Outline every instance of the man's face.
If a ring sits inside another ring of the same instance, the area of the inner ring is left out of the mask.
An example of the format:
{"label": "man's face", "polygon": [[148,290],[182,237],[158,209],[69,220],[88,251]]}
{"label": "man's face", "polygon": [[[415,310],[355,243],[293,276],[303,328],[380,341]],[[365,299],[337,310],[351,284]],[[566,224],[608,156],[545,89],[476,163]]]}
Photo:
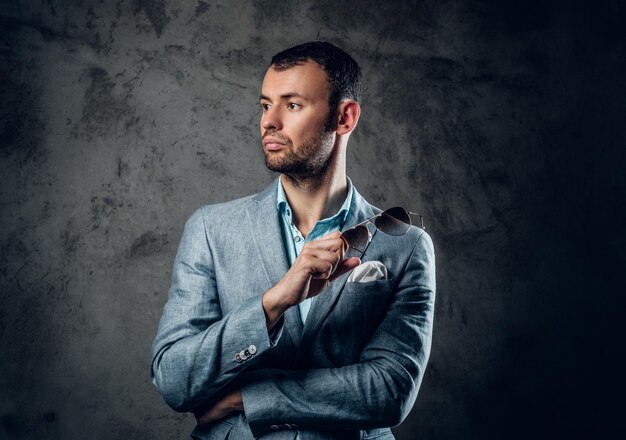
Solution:
{"label": "man's face", "polygon": [[292,67],[282,71],[277,71],[270,67],[265,76],[262,86],[260,102],[263,111],[260,124],[266,166],[271,170],[295,177],[312,177],[322,174],[328,165],[335,141],[335,133],[332,129],[333,124],[330,118],[329,100],[330,90],[325,71],[317,63],[309,61],[302,65]]}

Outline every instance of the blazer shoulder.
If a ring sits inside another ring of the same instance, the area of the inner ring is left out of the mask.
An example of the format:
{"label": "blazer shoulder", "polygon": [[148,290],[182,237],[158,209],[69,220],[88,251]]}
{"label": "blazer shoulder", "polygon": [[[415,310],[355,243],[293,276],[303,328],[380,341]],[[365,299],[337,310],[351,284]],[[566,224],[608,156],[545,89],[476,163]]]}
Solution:
{"label": "blazer shoulder", "polygon": [[429,233],[425,230],[416,226],[412,225],[405,235],[406,251],[412,255],[426,253],[434,256],[434,246],[433,241]]}
{"label": "blazer shoulder", "polygon": [[246,210],[251,206],[261,203],[268,203],[275,202],[276,185],[275,181],[259,193],[246,196],[226,202],[204,205],[197,209],[188,219],[187,224],[206,227],[208,228],[215,227],[219,228],[222,225],[230,226],[240,223],[242,218],[246,216]]}
{"label": "blazer shoulder", "polygon": [[224,215],[228,215],[240,213],[242,209],[246,209],[256,195],[251,195],[229,201],[201,206],[195,213],[200,213],[205,216]]}
{"label": "blazer shoulder", "polygon": [[416,246],[421,245],[428,247],[433,248],[433,242],[432,238],[426,230],[416,226],[412,225],[410,231],[416,239],[414,239]]}
{"label": "blazer shoulder", "polygon": [[186,223],[186,227],[200,227],[204,228],[217,223],[230,225],[239,223],[241,218],[245,215],[245,211],[253,196],[247,196],[242,198],[226,202],[206,205],[200,207],[195,210],[188,219]]}

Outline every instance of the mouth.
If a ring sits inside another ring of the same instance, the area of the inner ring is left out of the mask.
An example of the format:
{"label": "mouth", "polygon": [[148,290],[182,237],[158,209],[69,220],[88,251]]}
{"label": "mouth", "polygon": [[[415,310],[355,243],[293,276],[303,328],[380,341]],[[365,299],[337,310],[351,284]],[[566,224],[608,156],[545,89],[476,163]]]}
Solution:
{"label": "mouth", "polygon": [[286,148],[286,144],[283,142],[275,138],[269,137],[263,139],[263,144],[266,150],[269,151],[278,151],[283,149]]}

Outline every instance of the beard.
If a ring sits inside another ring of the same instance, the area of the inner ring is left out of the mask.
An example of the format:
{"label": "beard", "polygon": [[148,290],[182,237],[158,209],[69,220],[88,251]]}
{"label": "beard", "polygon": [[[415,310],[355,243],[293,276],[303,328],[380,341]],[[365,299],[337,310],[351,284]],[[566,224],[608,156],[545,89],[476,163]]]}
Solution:
{"label": "beard", "polygon": [[289,177],[293,180],[300,180],[318,177],[324,175],[329,166],[334,144],[333,130],[328,130],[328,126],[324,128],[301,144],[295,150],[291,140],[272,131],[268,131],[265,135],[271,135],[281,140],[288,148],[278,153],[265,151],[265,161],[267,168],[273,171],[281,173]]}

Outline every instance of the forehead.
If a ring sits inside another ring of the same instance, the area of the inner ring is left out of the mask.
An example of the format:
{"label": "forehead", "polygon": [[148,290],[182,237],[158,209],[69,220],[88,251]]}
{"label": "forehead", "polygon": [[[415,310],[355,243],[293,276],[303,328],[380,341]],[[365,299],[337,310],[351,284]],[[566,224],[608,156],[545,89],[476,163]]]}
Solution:
{"label": "forehead", "polygon": [[282,97],[280,96],[296,93],[302,95],[310,99],[328,99],[330,92],[330,86],[327,80],[327,74],[320,65],[312,61],[308,61],[301,65],[297,65],[284,70],[278,71],[271,67],[267,71],[263,81],[261,94],[272,99]]}

